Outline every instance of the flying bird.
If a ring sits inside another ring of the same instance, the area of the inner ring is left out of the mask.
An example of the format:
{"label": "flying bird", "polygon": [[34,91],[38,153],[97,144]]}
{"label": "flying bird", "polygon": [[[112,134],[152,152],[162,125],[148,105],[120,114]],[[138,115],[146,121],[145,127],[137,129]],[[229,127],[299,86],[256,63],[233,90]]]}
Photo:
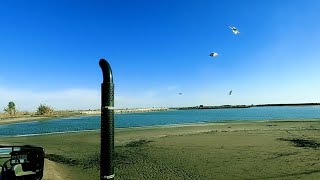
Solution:
{"label": "flying bird", "polygon": [[229,93],[230,96],[232,93],[232,89]]}
{"label": "flying bird", "polygon": [[211,52],[209,56],[213,57],[218,56],[218,53],[214,52],[212,52],[212,54]]}
{"label": "flying bird", "polygon": [[234,34],[239,34],[240,32],[236,27],[229,25],[227,25],[232,31]]}
{"label": "flying bird", "polygon": [[182,93],[179,93],[179,95],[182,95]]}

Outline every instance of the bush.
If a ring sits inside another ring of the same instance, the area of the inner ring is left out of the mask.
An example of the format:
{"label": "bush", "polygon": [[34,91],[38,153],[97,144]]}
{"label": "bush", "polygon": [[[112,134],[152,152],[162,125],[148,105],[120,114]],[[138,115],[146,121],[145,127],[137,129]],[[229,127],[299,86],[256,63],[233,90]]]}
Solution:
{"label": "bush", "polygon": [[11,115],[9,116],[14,115],[16,114],[16,110],[15,103],[11,101],[10,101],[7,106],[8,107],[3,108],[5,109],[3,110]]}
{"label": "bush", "polygon": [[37,114],[40,115],[45,115],[52,114],[54,111],[54,109],[49,106],[42,104],[41,103],[37,110]]}

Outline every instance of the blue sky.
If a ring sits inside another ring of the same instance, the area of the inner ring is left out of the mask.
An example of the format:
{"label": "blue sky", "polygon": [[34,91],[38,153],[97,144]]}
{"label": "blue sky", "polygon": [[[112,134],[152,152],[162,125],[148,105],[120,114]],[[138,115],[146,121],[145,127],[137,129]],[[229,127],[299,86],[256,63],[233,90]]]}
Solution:
{"label": "blue sky", "polygon": [[[298,0],[224,1],[141,0],[131,1],[117,0],[97,1],[39,1],[2,0],[0,6],[0,107],[6,106],[9,101],[14,101],[19,109],[34,111],[40,103],[45,103],[57,109],[95,109],[100,107],[100,87],[102,76],[98,63],[100,58],[106,58],[112,66],[115,86],[115,104],[116,108],[149,107],[194,106],[201,104],[208,105],[320,102],[320,69],[320,26],[317,22],[320,18],[320,2],[316,0]],[[226,24],[235,25],[240,31],[240,35],[234,35]],[[220,55],[213,58],[208,55],[213,51]],[[229,90],[233,90],[233,94],[228,96]]]}

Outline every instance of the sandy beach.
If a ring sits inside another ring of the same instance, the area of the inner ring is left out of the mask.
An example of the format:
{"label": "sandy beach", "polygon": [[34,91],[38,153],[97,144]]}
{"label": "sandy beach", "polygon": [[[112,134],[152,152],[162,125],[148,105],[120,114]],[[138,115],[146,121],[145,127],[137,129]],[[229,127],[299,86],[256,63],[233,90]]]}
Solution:
{"label": "sandy beach", "polygon": [[[320,143],[320,120],[306,120],[304,121],[280,121],[246,122],[206,123],[170,126],[164,126],[141,128],[130,128],[116,129],[115,140],[115,169],[117,179],[320,179],[320,161],[319,157]],[[59,168],[59,164],[64,167],[64,171],[59,176],[71,179],[97,179],[99,175],[99,153],[100,131],[86,132],[59,134],[25,137],[10,137],[0,139],[0,144],[30,144],[42,146],[46,151],[47,162],[54,162],[54,166],[47,165],[47,168]],[[50,179],[50,171],[46,170],[44,179]]]}
{"label": "sandy beach", "polygon": [[48,119],[51,117],[19,117],[15,118],[4,118],[0,120],[0,125],[7,124],[15,123],[24,122],[32,121],[37,120],[41,120]]}

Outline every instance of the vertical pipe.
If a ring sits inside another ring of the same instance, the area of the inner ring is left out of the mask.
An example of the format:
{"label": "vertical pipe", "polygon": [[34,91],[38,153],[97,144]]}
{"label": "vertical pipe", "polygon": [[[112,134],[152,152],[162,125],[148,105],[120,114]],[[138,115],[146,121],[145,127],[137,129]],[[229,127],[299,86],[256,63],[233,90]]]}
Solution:
{"label": "vertical pipe", "polygon": [[114,173],[114,166],[113,162],[114,154],[114,89],[113,78],[111,68],[109,64],[105,59],[101,59],[99,63],[102,70],[103,76],[103,82],[101,85],[101,141],[100,164],[100,180],[110,179],[114,179],[115,174]]}

